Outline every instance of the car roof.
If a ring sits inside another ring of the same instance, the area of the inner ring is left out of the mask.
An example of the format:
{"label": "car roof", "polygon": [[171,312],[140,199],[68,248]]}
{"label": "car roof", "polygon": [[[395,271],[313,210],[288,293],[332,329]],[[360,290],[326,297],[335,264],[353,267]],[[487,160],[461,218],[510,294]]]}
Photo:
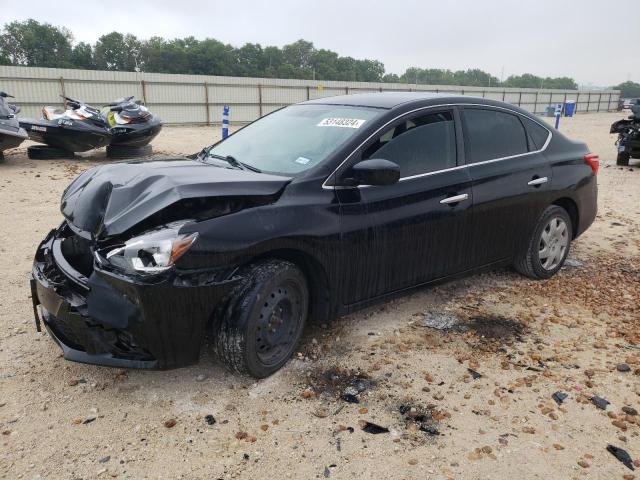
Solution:
{"label": "car roof", "polygon": [[397,92],[378,92],[344,95],[320,98],[303,102],[301,104],[347,105],[390,109],[402,104],[414,102],[423,102],[429,100],[438,100],[449,99],[454,103],[462,101],[466,103],[471,98],[475,100],[485,100],[480,97],[475,97],[429,92],[410,92],[401,91]]}

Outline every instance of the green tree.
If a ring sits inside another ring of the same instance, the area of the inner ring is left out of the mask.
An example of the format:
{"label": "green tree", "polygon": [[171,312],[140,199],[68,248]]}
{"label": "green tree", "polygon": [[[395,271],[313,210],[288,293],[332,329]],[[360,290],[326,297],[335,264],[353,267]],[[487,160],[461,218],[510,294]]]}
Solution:
{"label": "green tree", "polygon": [[640,97],[640,83],[630,81],[626,81],[618,85],[610,88],[622,91],[621,92],[621,97],[626,98],[636,98]]}
{"label": "green tree", "polygon": [[263,50],[260,44],[255,44],[247,43],[240,48],[235,50],[236,66],[235,75],[250,77],[259,77],[264,75],[266,64]]}
{"label": "green tree", "polygon": [[73,47],[71,54],[70,61],[73,67],[81,69],[90,69],[94,68],[93,57],[93,50],[90,44],[83,42],[81,42]]}
{"label": "green tree", "polygon": [[0,57],[7,58],[12,65],[67,68],[71,66],[72,44],[73,37],[70,31],[65,28],[56,27],[48,23],[42,23],[30,19],[22,22],[16,21],[6,24],[0,35]]}
{"label": "green tree", "polygon": [[143,69],[144,65],[140,56],[142,48],[141,42],[133,35],[127,34],[127,36],[115,31],[108,34],[101,36],[96,43],[94,50],[94,61],[96,68],[105,70],[128,71],[135,71],[137,66]]}

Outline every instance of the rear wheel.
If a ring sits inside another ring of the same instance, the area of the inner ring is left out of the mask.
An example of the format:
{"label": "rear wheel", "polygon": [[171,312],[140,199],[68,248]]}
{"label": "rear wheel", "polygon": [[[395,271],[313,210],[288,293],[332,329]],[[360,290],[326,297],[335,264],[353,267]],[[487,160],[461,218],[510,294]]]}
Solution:
{"label": "rear wheel", "polygon": [[43,160],[56,159],[70,159],[75,158],[75,154],[72,152],[58,148],[45,145],[35,145],[27,148],[27,154],[29,159]]}
{"label": "rear wheel", "polygon": [[624,151],[626,152],[619,152],[617,156],[616,164],[619,166],[629,166],[630,156],[629,152]]}
{"label": "rear wheel", "polygon": [[108,145],[106,148],[107,157],[115,159],[120,159],[137,158],[147,156],[153,154],[153,149],[151,145],[137,146],[115,145]]}
{"label": "rear wheel", "polygon": [[565,209],[555,205],[550,205],[543,213],[539,220],[525,252],[521,253],[514,263],[516,270],[526,276],[536,279],[546,279],[551,277],[560,270],[569,252],[573,231],[572,223],[569,215]]}
{"label": "rear wheel", "polygon": [[248,266],[238,273],[243,279],[233,291],[214,328],[214,343],[217,356],[231,369],[259,378],[267,377],[281,368],[292,355],[302,334],[308,313],[309,296],[307,282],[303,273],[293,264],[285,260],[271,259],[258,262]]}

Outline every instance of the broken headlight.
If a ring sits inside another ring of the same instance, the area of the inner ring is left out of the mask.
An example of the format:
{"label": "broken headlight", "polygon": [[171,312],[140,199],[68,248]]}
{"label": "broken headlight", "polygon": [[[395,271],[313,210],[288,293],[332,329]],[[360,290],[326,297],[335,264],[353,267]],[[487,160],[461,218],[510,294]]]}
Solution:
{"label": "broken headlight", "polygon": [[[129,273],[136,273],[149,274],[158,273],[170,269],[181,256],[188,251],[197,237],[197,233],[185,234],[178,233],[180,229],[186,222],[173,222],[160,228],[130,239],[122,245],[113,247],[104,255],[104,259],[112,266]],[[96,257],[101,261],[100,255]]]}

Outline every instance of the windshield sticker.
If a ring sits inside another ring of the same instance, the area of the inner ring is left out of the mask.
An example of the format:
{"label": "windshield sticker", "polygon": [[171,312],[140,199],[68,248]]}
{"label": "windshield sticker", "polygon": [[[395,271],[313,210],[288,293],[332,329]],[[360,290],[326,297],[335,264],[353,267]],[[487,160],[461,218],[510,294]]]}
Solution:
{"label": "windshield sticker", "polygon": [[311,159],[303,157],[298,157],[294,162],[302,165],[306,165],[310,163],[311,161]]}
{"label": "windshield sticker", "polygon": [[353,128],[358,129],[365,123],[365,119],[341,118],[325,118],[316,126],[323,127],[330,127]]}

